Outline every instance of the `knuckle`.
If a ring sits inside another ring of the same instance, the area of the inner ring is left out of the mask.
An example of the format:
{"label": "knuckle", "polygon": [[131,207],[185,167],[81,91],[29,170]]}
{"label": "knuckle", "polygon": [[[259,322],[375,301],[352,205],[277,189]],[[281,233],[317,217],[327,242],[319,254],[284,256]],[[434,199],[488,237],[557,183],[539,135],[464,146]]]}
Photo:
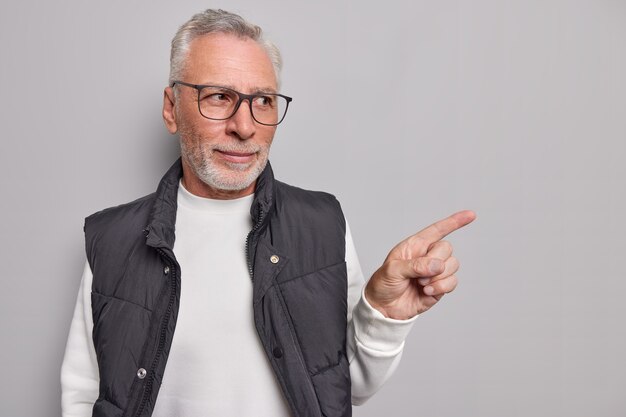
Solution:
{"label": "knuckle", "polygon": [[455,290],[458,284],[458,282],[456,278],[456,276],[452,275],[446,280],[448,281],[446,284],[446,293],[449,293]]}
{"label": "knuckle", "polygon": [[441,247],[450,253],[452,253],[453,249],[453,248],[452,244],[448,241],[442,240],[444,241],[440,241],[440,243]]}
{"label": "knuckle", "polygon": [[458,283],[456,276],[452,275],[451,276],[443,280],[439,281],[439,285],[438,292],[443,293],[443,294],[452,292],[456,287]]}
{"label": "knuckle", "polygon": [[454,290],[458,285],[458,280],[455,274],[450,277],[451,281],[451,287],[450,291]]}
{"label": "knuckle", "polygon": [[413,267],[416,273],[420,274],[424,274],[428,269],[428,260],[425,258],[422,257],[414,259],[413,263]]}
{"label": "knuckle", "polygon": [[453,257],[450,257],[447,261],[447,263],[449,266],[451,270],[455,271],[459,269],[460,265],[460,264],[457,258]]}
{"label": "knuckle", "polygon": [[411,247],[416,248],[418,252],[425,253],[428,248],[428,242],[422,237],[418,235],[413,235],[408,239],[408,243]]}
{"label": "knuckle", "polygon": [[421,257],[415,259],[413,268],[419,276],[427,276],[429,277],[433,275],[431,271],[431,265],[432,259],[425,257]]}

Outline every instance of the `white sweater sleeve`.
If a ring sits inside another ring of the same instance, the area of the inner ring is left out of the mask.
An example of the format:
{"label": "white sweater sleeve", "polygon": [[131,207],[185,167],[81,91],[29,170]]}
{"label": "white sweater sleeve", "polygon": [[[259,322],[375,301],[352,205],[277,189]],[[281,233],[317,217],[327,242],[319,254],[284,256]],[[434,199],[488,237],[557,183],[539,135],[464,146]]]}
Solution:
{"label": "white sweater sleeve", "polygon": [[397,320],[387,318],[368,303],[364,295],[364,280],[350,231],[349,227],[346,223],[346,258],[348,281],[348,310],[347,349],[352,385],[352,405],[360,405],[366,402],[385,382],[398,366],[404,346],[404,341],[417,317],[406,320]]}
{"label": "white sweater sleeve", "polygon": [[61,373],[62,399],[62,417],[87,417],[92,415],[92,410],[99,393],[99,374],[94,346],[92,341],[93,321],[91,303],[92,270],[86,261],[68,338]]}

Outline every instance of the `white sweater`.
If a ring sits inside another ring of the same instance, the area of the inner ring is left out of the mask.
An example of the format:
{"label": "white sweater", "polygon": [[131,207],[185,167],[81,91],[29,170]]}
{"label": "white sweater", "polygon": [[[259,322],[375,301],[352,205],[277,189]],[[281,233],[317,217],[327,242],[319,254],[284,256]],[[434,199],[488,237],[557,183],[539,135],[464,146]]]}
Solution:
{"label": "white sweater", "polygon": [[[289,410],[253,325],[252,287],[245,259],[245,239],[252,226],[249,212],[253,195],[234,200],[214,200],[198,197],[185,190],[181,183],[179,189],[174,252],[181,267],[181,301],[175,333],[163,381],[155,406],[153,417],[256,416],[289,416]],[[405,321],[388,319],[369,305],[363,295],[364,280],[348,226],[346,234],[346,258],[348,277],[348,313],[347,346],[352,384],[352,404],[361,405],[380,388],[398,365],[406,337],[416,317]],[[86,262],[61,371],[63,417],[85,417],[91,415],[93,404],[98,396],[99,373],[92,339],[93,323],[90,300],[92,273]]]}

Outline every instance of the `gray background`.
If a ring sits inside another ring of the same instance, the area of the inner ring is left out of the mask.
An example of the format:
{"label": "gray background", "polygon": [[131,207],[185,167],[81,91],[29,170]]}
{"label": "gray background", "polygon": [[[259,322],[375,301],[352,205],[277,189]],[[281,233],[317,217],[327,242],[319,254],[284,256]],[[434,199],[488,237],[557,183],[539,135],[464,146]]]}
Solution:
{"label": "gray background", "polygon": [[400,369],[375,397],[354,412],[356,416],[626,416],[626,347],[623,266],[626,198],[624,190],[626,146],[626,2],[617,0],[559,1],[423,1],[399,2],[319,1],[314,4],[272,1],[67,1],[55,2],[3,1],[0,5],[2,284],[0,308],[0,416],[55,416],[60,414],[59,371],[83,264],[82,218],[95,211],[150,193],[178,153],[176,139],[165,132],[160,115],[162,94],[168,75],[169,42],[179,24],[205,7],[226,7],[261,25],[282,50],[285,60],[283,91],[295,98],[288,117],[278,130],[271,157],[277,175],[286,182],[335,193],[344,205],[366,274],[373,272],[396,241],[461,208],[475,209],[479,220],[450,238],[462,263],[459,288],[418,320],[407,342]]}

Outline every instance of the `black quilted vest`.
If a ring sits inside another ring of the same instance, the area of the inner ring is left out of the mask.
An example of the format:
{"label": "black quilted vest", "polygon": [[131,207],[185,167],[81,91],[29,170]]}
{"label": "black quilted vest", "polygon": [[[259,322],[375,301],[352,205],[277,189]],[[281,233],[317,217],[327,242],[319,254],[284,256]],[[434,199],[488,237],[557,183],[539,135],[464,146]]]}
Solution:
{"label": "black quilted vest", "polygon": [[[254,227],[248,236],[247,255],[253,286],[253,305],[255,326],[282,390],[294,416],[351,416],[349,367],[346,356],[347,279],[345,261],[345,221],[337,199],[329,194],[304,190],[275,181],[269,164],[258,179],[251,211]],[[93,408],[93,417],[140,417],[151,416],[163,377],[175,329],[184,277],[173,253],[178,186],[182,167],[179,159],[163,177],[156,192],[133,202],[93,214],[85,220],[86,252],[93,273],[92,304],[94,326],[93,335],[100,375],[99,397]]]}

